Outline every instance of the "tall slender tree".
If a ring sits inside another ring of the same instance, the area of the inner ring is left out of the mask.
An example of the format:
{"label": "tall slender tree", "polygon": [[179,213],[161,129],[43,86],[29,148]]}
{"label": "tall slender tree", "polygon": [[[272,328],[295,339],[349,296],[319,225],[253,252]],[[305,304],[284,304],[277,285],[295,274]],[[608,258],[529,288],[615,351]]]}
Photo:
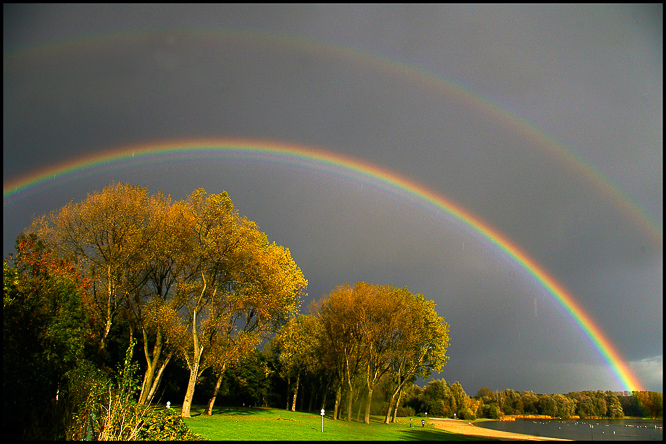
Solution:
{"label": "tall slender tree", "polygon": [[353,287],[346,283],[335,288],[322,303],[319,316],[321,320],[324,333],[323,346],[327,348],[332,356],[333,367],[341,374],[336,392],[336,408],[334,412],[334,419],[339,412],[339,406],[341,399],[343,385],[346,385],[347,403],[346,412],[348,421],[351,421],[353,396],[355,387],[354,380],[362,369],[364,360],[361,336],[356,309],[356,301]]}
{"label": "tall slender tree", "polygon": [[273,350],[278,353],[278,358],[283,370],[283,378],[287,379],[296,378],[291,407],[292,412],[296,410],[296,402],[301,376],[307,374],[313,374],[318,370],[317,349],[319,345],[321,327],[317,318],[310,315],[300,315],[289,320],[281,329],[271,342]]}
{"label": "tall slender tree", "polygon": [[404,308],[399,317],[399,324],[400,340],[397,345],[393,356],[391,370],[392,380],[396,382],[390,398],[386,416],[384,422],[388,423],[391,419],[391,412],[396,410],[405,384],[416,376],[429,376],[432,371],[440,371],[447,361],[446,351],[449,345],[449,327],[444,318],[437,314],[434,302],[426,299],[422,294],[412,294],[405,289],[400,289],[398,293],[404,302]]}
{"label": "tall slender tree", "polygon": [[210,361],[201,361],[205,352],[210,352],[218,337],[222,335],[222,343],[228,343],[234,332],[242,331],[248,334],[263,335],[273,330],[286,320],[290,314],[297,311],[307,282],[291,257],[289,250],[267,241],[266,235],[260,232],[255,223],[238,216],[227,193],[210,195],[201,189],[192,193],[187,202],[191,230],[189,238],[192,246],[192,261],[184,282],[180,287],[188,314],[188,326],[190,337],[187,348],[181,348],[181,353],[191,373],[181,413],[183,417],[189,417],[196,381]]}
{"label": "tall slender tree", "polygon": [[363,283],[358,283],[354,288],[356,296],[359,326],[362,335],[361,342],[364,349],[366,373],[366,386],[367,390],[364,417],[364,422],[369,425],[372,397],[377,383],[383,375],[390,370],[392,361],[395,357],[395,352],[399,349],[402,338],[400,327],[401,318],[407,309],[404,299],[398,290],[391,286],[370,285]]}

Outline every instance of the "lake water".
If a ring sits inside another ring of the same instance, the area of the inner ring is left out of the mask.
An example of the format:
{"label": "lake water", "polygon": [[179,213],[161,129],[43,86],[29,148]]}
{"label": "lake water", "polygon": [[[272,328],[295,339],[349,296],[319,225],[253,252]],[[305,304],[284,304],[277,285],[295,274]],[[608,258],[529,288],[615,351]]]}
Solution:
{"label": "lake water", "polygon": [[654,421],[645,420],[561,420],[517,419],[516,421],[496,421],[480,422],[475,425],[491,429],[539,436],[577,440],[648,440],[663,441],[663,420]]}

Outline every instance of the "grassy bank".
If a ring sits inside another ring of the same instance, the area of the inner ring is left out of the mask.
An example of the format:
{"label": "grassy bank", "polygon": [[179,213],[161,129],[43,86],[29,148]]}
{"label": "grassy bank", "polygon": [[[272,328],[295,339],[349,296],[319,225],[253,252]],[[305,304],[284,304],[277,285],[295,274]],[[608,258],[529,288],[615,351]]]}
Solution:
{"label": "grassy bank", "polygon": [[413,418],[411,429],[409,418],[399,418],[396,424],[383,424],[380,417],[371,417],[370,425],[362,422],[332,421],[330,415],[324,417],[324,432],[321,431],[322,423],[321,416],[314,413],[293,412],[277,409],[251,408],[215,408],[212,416],[203,415],[204,406],[193,406],[191,412],[192,418],[184,420],[191,430],[210,440],[290,440],[294,441],[331,440],[407,440],[428,441],[475,440],[479,439],[451,433],[436,429],[426,421],[426,426],[422,428],[420,419]]}

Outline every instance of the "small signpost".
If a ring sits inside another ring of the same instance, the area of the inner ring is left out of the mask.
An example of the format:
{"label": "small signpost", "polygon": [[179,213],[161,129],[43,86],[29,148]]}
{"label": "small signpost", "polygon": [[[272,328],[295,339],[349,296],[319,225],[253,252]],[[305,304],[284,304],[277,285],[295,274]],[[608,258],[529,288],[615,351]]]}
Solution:
{"label": "small signpost", "polygon": [[320,412],[322,420],[321,425],[321,431],[323,434],[323,421],[325,413],[325,410],[323,409],[321,409],[321,414]]}

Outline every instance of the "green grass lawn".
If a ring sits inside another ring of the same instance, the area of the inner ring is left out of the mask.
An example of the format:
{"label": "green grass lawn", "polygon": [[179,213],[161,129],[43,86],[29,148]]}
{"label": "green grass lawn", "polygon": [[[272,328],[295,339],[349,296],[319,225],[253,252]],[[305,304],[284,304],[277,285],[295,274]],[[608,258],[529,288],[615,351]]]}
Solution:
{"label": "green grass lawn", "polygon": [[[413,428],[410,428],[409,418],[398,418],[398,424],[383,424],[380,417],[371,417],[370,425],[359,422],[349,422],[342,420],[332,421],[330,415],[324,417],[323,433],[321,415],[314,413],[293,412],[279,409],[259,408],[214,408],[212,417],[204,415],[205,406],[193,406],[191,410],[192,418],[184,420],[191,430],[210,440],[290,440],[294,441],[331,440],[419,440],[478,440],[466,436],[448,433],[437,429],[426,423],[426,427],[421,427],[421,418],[413,418]],[[173,408],[180,409],[180,405]]]}

